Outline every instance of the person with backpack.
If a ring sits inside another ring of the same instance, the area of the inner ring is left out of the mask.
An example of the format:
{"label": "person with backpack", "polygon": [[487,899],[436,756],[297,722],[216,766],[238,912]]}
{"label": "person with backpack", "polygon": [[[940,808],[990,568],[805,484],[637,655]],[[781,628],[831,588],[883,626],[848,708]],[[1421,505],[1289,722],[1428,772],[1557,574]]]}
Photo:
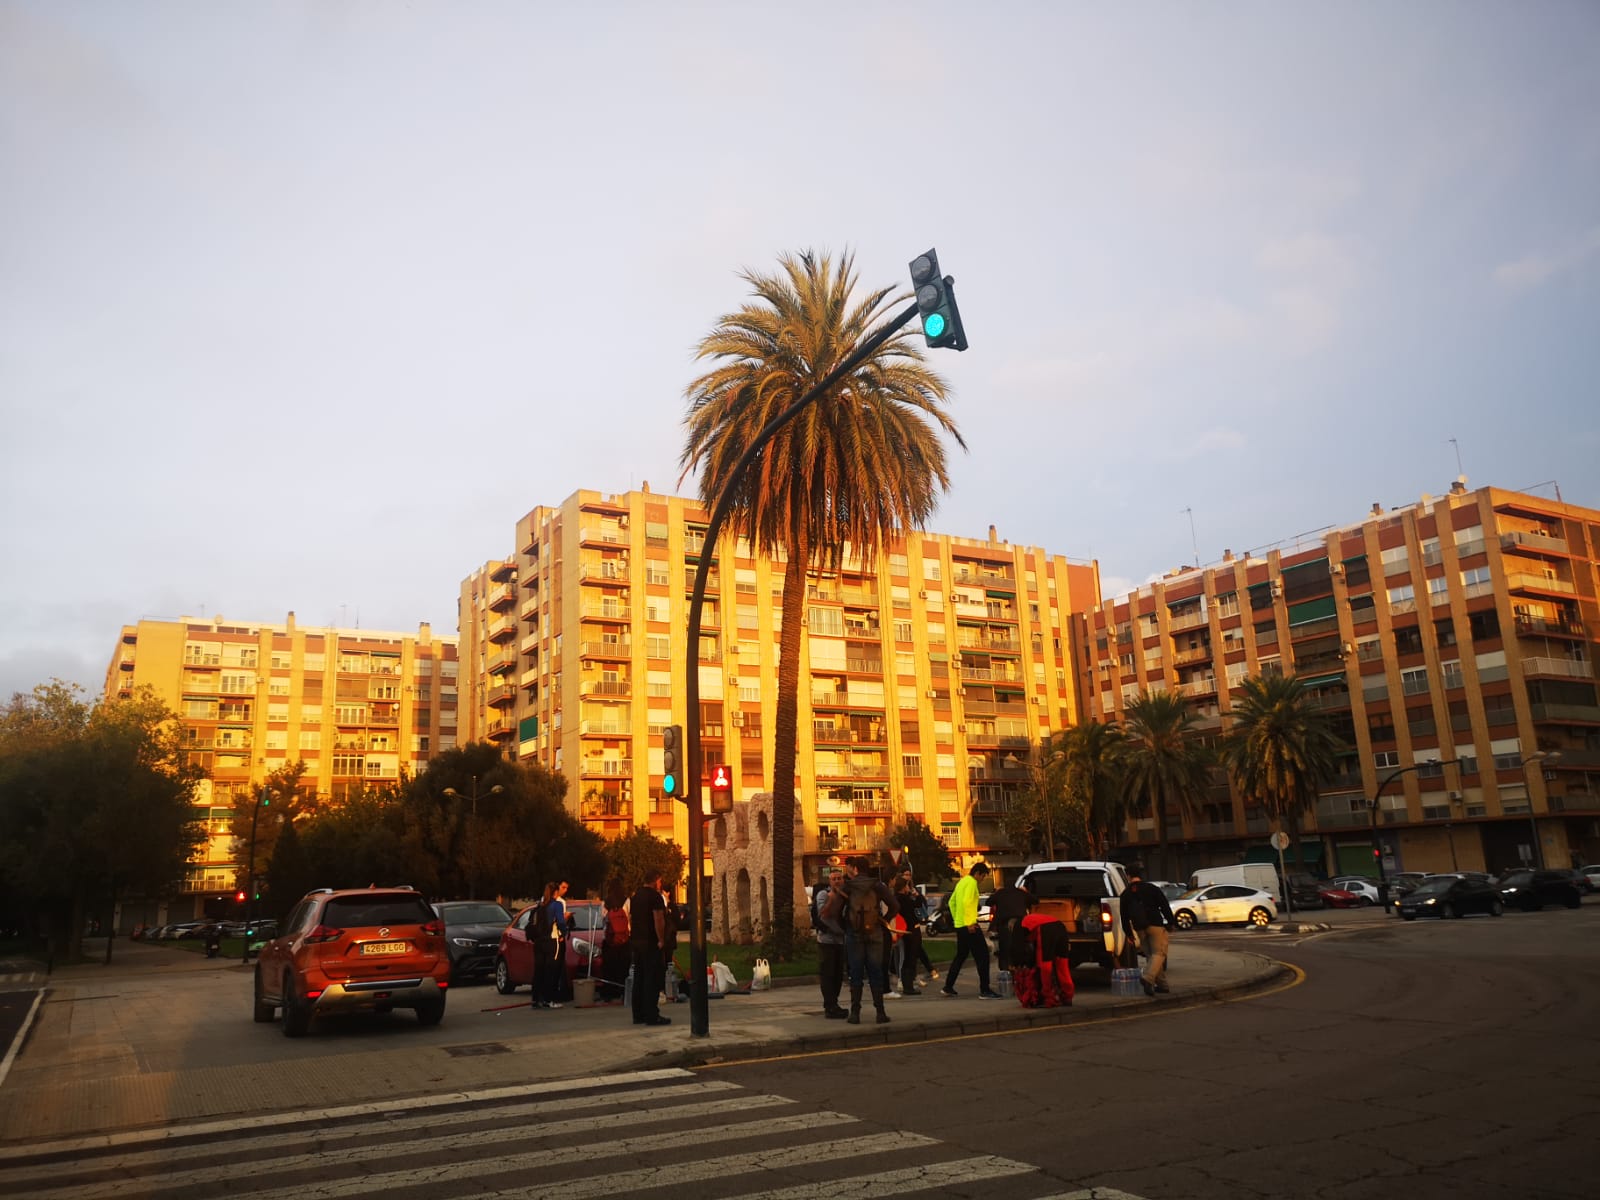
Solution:
{"label": "person with backpack", "polygon": [[948,906],[956,937],[956,951],[940,994],[949,998],[956,995],[955,982],[969,955],[974,961],[980,984],[979,999],[1000,999],[999,994],[990,987],[990,958],[986,939],[977,922],[979,899],[979,882],[990,874],[986,862],[978,861],[957,884],[949,899]]}
{"label": "person with backpack", "polygon": [[926,917],[923,897],[912,887],[910,871],[903,871],[895,876],[894,893],[900,916],[906,929],[899,939],[900,957],[900,979],[901,991],[904,996],[916,996],[921,994],[916,984],[919,961],[924,957],[921,929]]}
{"label": "person with backpack", "polygon": [[[844,871],[839,867],[829,869],[826,881],[818,884],[814,890],[811,905],[811,918],[818,944],[819,964],[819,979],[825,1018],[844,1019],[848,1014],[838,1001],[844,977],[846,929],[843,913]],[[835,896],[839,898],[835,904],[836,915],[830,918],[823,913]]]}
{"label": "person with backpack", "polygon": [[558,972],[564,970],[565,965],[561,933],[552,923],[552,905],[557,902],[558,884],[552,881],[546,884],[530,925],[530,938],[534,959],[532,1008],[560,1008]]}
{"label": "person with backpack", "polygon": [[884,1007],[885,975],[883,923],[898,914],[898,906],[890,889],[871,873],[869,860],[863,855],[847,859],[845,887],[832,897],[822,911],[825,919],[843,914],[846,931],[845,949],[850,981],[851,1002],[847,1023],[859,1024],[864,972],[874,1001],[877,1023],[887,1023],[890,1019]]}

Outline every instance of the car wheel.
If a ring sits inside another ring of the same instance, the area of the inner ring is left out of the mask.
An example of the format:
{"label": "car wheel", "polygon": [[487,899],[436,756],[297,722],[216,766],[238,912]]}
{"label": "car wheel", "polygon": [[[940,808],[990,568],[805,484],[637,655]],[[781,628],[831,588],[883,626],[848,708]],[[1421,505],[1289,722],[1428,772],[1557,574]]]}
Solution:
{"label": "car wheel", "polygon": [[274,1019],[276,1012],[276,1006],[266,1001],[263,997],[262,979],[259,968],[254,972],[253,993],[253,1020],[257,1023],[270,1023]]}
{"label": "car wheel", "polygon": [[1359,907],[1368,907],[1373,905],[1374,901],[1369,897],[1364,895],[1360,897],[1358,904]]}
{"label": "car wheel", "polygon": [[310,1007],[302,1000],[296,998],[292,977],[286,974],[283,983],[283,1008],[282,1029],[285,1036],[291,1038],[303,1037],[309,1030],[311,1019]]}
{"label": "car wheel", "polygon": [[508,965],[505,958],[497,958],[494,969],[494,980],[497,991],[503,995],[509,995],[515,992],[516,986],[510,978]]}
{"label": "car wheel", "polygon": [[419,1004],[416,1008],[416,1015],[419,1024],[426,1027],[439,1025],[444,1015],[446,1004],[445,999],[442,997],[435,1001]]}
{"label": "car wheel", "polygon": [[1196,922],[1194,914],[1187,910],[1181,910],[1173,917],[1178,928],[1182,930],[1188,930],[1192,929]]}
{"label": "car wheel", "polygon": [[1248,922],[1255,927],[1264,928],[1270,923],[1271,915],[1264,907],[1255,907],[1249,912]]}
{"label": "car wheel", "polygon": [[1402,919],[1408,921],[1413,921],[1417,919],[1416,914],[1408,912],[1402,912],[1401,915]]}
{"label": "car wheel", "polygon": [[1498,898],[1492,901],[1489,911],[1491,916],[1495,917],[1499,917],[1503,915],[1504,908],[1502,903]]}
{"label": "car wheel", "polygon": [[1443,906],[1441,913],[1441,919],[1447,919],[1455,918],[1460,915],[1454,905],[1448,903]]}

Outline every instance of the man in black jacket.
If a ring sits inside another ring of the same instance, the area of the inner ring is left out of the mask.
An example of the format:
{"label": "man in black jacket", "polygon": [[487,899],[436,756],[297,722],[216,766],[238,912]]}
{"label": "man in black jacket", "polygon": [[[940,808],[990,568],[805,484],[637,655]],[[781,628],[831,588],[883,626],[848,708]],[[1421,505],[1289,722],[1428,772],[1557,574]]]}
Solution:
{"label": "man in black jacket", "polygon": [[1164,893],[1153,884],[1144,880],[1142,865],[1135,863],[1128,866],[1131,885],[1122,898],[1122,910],[1125,927],[1134,934],[1148,953],[1147,963],[1141,978],[1142,987],[1149,996],[1169,991],[1165,981],[1169,942],[1169,931],[1174,924],[1172,911]]}
{"label": "man in black jacket", "polygon": [[[826,1018],[843,1020],[848,1014],[839,1003],[844,974],[846,931],[842,914],[844,883],[844,872],[840,867],[830,868],[826,882],[818,884],[813,893],[811,915],[819,951],[819,979]],[[839,915],[827,918],[823,911],[834,896],[838,897],[833,906]]]}

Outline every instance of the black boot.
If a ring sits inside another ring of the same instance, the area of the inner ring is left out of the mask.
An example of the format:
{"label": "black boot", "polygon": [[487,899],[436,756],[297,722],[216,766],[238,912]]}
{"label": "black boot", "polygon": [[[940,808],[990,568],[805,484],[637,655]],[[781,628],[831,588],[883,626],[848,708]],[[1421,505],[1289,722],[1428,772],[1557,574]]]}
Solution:
{"label": "black boot", "polygon": [[850,990],[851,1000],[847,1023],[854,1024],[860,1024],[860,1011],[862,995],[862,990],[860,986],[852,985]]}
{"label": "black boot", "polygon": [[876,1011],[876,1020],[878,1024],[888,1023],[890,1018],[884,1007],[884,993],[878,985],[872,984],[872,996]]}

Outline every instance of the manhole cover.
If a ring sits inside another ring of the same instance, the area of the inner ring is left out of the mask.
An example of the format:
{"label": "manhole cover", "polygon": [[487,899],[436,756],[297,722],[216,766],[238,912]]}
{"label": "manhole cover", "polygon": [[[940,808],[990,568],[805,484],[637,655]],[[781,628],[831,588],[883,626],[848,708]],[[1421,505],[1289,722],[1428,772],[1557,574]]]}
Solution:
{"label": "manhole cover", "polygon": [[447,1054],[454,1057],[463,1057],[482,1056],[509,1053],[509,1047],[500,1043],[484,1043],[478,1044],[464,1045],[445,1047]]}

